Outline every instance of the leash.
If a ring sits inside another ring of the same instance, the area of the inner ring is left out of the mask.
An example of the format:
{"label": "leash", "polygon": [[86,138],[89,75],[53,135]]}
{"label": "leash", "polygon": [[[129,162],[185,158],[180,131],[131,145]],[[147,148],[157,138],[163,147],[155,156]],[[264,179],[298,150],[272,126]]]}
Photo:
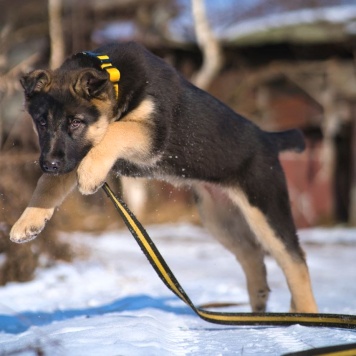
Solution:
{"label": "leash", "polygon": [[[118,211],[127,227],[156,272],[166,286],[177,296],[183,301],[202,319],[213,323],[229,325],[260,325],[284,326],[296,324],[308,326],[331,327],[336,327],[348,329],[356,329],[356,316],[351,315],[331,314],[277,313],[234,313],[212,312],[200,307],[195,306],[174,275],[144,228],[122,200],[115,196],[110,187],[105,182],[103,189]],[[109,55],[86,51],[80,54],[93,58],[97,63],[98,67],[108,73],[110,80],[113,84],[117,99],[119,96],[119,91],[120,71],[112,65]],[[356,355],[356,344],[351,344],[334,347],[329,347],[304,351],[301,353],[292,353],[287,355],[314,355],[347,356]]]}
{"label": "leash", "polygon": [[228,325],[263,325],[284,326],[298,324],[308,326],[331,327],[336,327],[350,329],[356,329],[356,316],[352,315],[332,314],[291,313],[240,313],[218,312],[209,311],[195,306],[174,275],[146,231],[138,220],[123,201],[114,194],[108,184],[104,183],[103,189],[118,211],[127,227],[156,272],[166,286],[177,296],[184,302],[201,318],[209,322]]}
{"label": "leash", "polygon": [[282,356],[355,356],[356,354],[356,343],[351,343],[353,344],[347,344],[331,346],[316,348],[306,350],[302,351],[283,354]]}

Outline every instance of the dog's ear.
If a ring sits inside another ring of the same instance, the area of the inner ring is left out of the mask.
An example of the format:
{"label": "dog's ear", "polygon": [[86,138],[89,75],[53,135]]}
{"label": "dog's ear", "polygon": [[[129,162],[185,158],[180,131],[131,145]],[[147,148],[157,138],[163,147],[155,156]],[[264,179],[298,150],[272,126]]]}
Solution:
{"label": "dog's ear", "polygon": [[50,84],[51,78],[49,71],[45,70],[35,70],[24,76],[19,80],[21,84],[24,89],[25,95],[28,99],[30,97],[35,93],[37,93],[42,91]]}
{"label": "dog's ear", "polygon": [[83,96],[88,99],[96,97],[100,97],[103,92],[104,92],[109,80],[108,74],[106,72],[93,69],[87,69],[80,74],[77,81],[75,85],[75,90],[79,95]]}

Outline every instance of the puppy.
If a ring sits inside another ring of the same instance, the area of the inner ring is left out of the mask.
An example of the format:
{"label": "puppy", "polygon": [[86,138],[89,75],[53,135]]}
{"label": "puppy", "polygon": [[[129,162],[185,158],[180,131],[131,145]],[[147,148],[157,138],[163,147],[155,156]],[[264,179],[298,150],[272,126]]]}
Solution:
{"label": "puppy", "polygon": [[269,292],[263,255],[267,252],[274,257],[284,273],[291,293],[291,312],[317,312],[304,254],[299,244],[291,213],[285,179],[278,157],[281,150],[303,151],[304,139],[299,131],[291,130],[279,133],[267,133],[207,93],[188,82],[172,67],[139,45],[131,42],[104,46],[93,52],[79,53],[66,60],[57,70],[36,70],[23,77],[21,81],[25,93],[27,109],[33,119],[38,135],[41,152],[40,165],[44,173],[40,179],[29,205],[10,231],[10,240],[20,243],[32,240],[40,233],[53,213],[72,189],[77,186],[82,194],[93,194],[103,185],[109,172],[136,177],[151,177],[168,181],[174,184],[188,184],[194,192],[202,221],[215,237],[234,254],[245,272],[251,307],[254,312],[265,312]]}

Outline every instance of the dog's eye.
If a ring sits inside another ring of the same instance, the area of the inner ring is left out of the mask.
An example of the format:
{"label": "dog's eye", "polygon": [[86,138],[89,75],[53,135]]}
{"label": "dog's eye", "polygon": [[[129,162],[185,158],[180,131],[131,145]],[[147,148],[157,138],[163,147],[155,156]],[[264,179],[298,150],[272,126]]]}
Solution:
{"label": "dog's eye", "polygon": [[76,129],[77,128],[81,125],[82,121],[78,119],[75,119],[71,120],[70,124],[70,128],[72,129]]}
{"label": "dog's eye", "polygon": [[47,122],[45,118],[40,118],[38,121],[39,126],[43,127],[46,126]]}

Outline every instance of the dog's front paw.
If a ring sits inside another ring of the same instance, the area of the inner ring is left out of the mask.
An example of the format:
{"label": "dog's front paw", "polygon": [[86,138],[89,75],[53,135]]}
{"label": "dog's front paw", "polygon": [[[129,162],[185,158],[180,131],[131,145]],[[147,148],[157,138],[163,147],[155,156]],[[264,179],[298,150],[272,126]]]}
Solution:
{"label": "dog's front paw", "polygon": [[10,238],[12,242],[18,243],[22,243],[30,241],[36,238],[43,229],[48,221],[51,217],[53,213],[53,209],[47,209],[31,207],[28,207],[24,212],[17,222],[15,223],[10,232]]}
{"label": "dog's front paw", "polygon": [[88,195],[93,194],[104,184],[108,171],[103,164],[98,164],[96,160],[92,159],[90,152],[82,161],[78,168],[77,172],[78,186],[79,191],[84,195]]}

